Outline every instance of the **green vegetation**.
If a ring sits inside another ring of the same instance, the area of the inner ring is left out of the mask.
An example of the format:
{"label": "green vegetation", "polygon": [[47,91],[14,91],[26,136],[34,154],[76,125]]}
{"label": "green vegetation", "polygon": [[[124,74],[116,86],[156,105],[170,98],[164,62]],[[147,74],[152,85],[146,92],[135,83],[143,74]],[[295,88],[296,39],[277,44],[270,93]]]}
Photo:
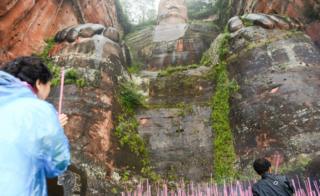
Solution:
{"label": "green vegetation", "polygon": [[229,117],[230,107],[229,100],[232,94],[238,90],[238,86],[235,81],[230,81],[228,74],[227,67],[227,63],[224,61],[228,52],[230,35],[227,33],[225,33],[218,50],[219,55],[220,63],[213,67],[214,71],[214,78],[215,78],[217,87],[216,88],[215,93],[212,99],[212,113],[211,117],[212,121],[212,128],[214,131],[214,135],[215,135],[213,143],[214,149],[214,169],[215,179],[217,182],[221,182],[225,179],[233,179],[237,176],[234,167],[236,156],[234,146],[233,138],[233,134],[230,126]]}
{"label": "green vegetation", "polygon": [[180,72],[185,71],[191,69],[195,69],[199,67],[201,65],[195,64],[191,64],[193,65],[186,65],[174,66],[170,66],[170,65],[165,69],[160,71],[158,75],[158,77],[163,77],[171,75],[177,72]]}
{"label": "green vegetation", "polygon": [[207,66],[211,66],[212,62],[212,61],[209,54],[208,55],[208,51],[206,52],[202,55],[202,57],[200,63],[202,65]]}
{"label": "green vegetation", "polygon": [[136,63],[132,64],[129,68],[128,66],[128,72],[132,74],[136,74],[140,72],[141,71],[143,66],[142,63]]}
{"label": "green vegetation", "polygon": [[[188,113],[185,113],[181,107],[184,103],[185,104],[184,102],[180,102],[178,103],[164,103],[156,104],[146,105],[146,108],[151,109],[165,109],[163,108],[170,109],[174,109],[178,108],[182,110],[177,114],[183,115]],[[199,106],[210,106],[211,104],[212,103],[204,102],[200,102],[196,104]],[[185,112],[189,112],[189,108],[186,108]],[[191,107],[193,106],[190,106],[191,110],[192,109]],[[194,110],[190,111],[193,112],[193,111]]]}
{"label": "green vegetation", "polygon": [[169,188],[176,188],[176,186],[172,186],[170,182],[178,182],[178,180],[182,180],[178,178],[177,173],[177,168],[173,166],[171,166],[167,169],[166,176],[166,177],[169,182]]}
{"label": "green vegetation", "polygon": [[191,104],[187,104],[183,102],[176,104],[176,108],[179,108],[180,109],[178,113],[178,116],[182,117],[186,117],[185,116],[193,113],[193,106]]}
{"label": "green vegetation", "polygon": [[253,21],[246,19],[243,17],[241,17],[241,19],[245,27],[254,26],[254,25]]}
{"label": "green vegetation", "polygon": [[[130,151],[136,155],[144,161],[144,160],[148,158],[148,153],[146,149],[144,141],[139,135],[137,132],[138,125],[139,125],[137,120],[133,117],[129,117],[126,115],[120,115],[117,120],[118,120],[118,125],[115,131],[116,136],[120,139],[119,140],[121,146],[128,145]],[[142,165],[145,166],[145,164]]]}
{"label": "green vegetation", "polygon": [[113,194],[117,194],[118,192],[117,188],[115,187],[114,186],[111,190],[111,191]]}
{"label": "green vegetation", "polygon": [[313,159],[309,156],[305,155],[298,155],[293,161],[289,162],[284,165],[282,165],[279,169],[279,173],[284,174],[292,172],[301,172],[301,173],[305,172],[306,167],[309,165],[312,160]]}
{"label": "green vegetation", "polygon": [[123,182],[128,182],[130,178],[131,174],[132,175],[130,170],[126,169],[124,170],[120,173],[121,179]]}
{"label": "green vegetation", "polygon": [[233,141],[233,136],[232,131],[230,126],[229,117],[230,108],[229,101],[231,94],[237,91],[238,87],[235,82],[229,81],[228,76],[226,69],[226,64],[227,63],[223,62],[215,66],[216,74],[216,79],[217,85],[215,94],[212,100],[212,108],[213,110],[211,118],[212,118],[212,127],[214,131],[215,135],[214,142],[214,167],[215,177],[216,181],[221,182],[227,177],[231,179],[235,177],[236,173],[234,169],[234,165],[236,158],[234,146]]}
{"label": "green vegetation", "polygon": [[145,105],[144,102],[144,97],[138,92],[138,88],[132,83],[127,82],[125,83],[121,83],[120,86],[120,91],[118,94],[118,100],[122,108],[121,109],[127,114],[134,114],[135,110],[140,107],[142,107]]}
{"label": "green vegetation", "polygon": [[48,67],[52,73],[53,74],[53,78],[51,82],[53,86],[57,86],[60,82],[60,78],[61,70],[59,66],[55,64],[51,58],[49,57],[49,53],[53,48],[55,44],[55,42],[53,38],[52,38],[45,40],[45,41],[47,45],[46,46],[40,54],[37,54],[44,62]]}
{"label": "green vegetation", "polygon": [[65,84],[75,84],[79,87],[81,88],[86,86],[87,85],[85,79],[81,77],[79,73],[73,68],[69,69],[68,69],[65,74]]}
{"label": "green vegetation", "polygon": [[134,84],[130,83],[121,83],[118,94],[118,101],[121,107],[123,114],[119,115],[117,119],[117,126],[115,130],[115,134],[118,138],[121,146],[128,146],[131,152],[135,154],[141,161],[142,168],[141,169],[141,174],[145,177],[147,177],[155,181],[159,178],[157,174],[153,171],[151,165],[150,167],[150,162],[149,153],[146,147],[145,141],[140,136],[137,131],[139,123],[135,117],[135,110],[140,107],[144,107],[144,97],[138,92],[137,88]]}
{"label": "green vegetation", "polygon": [[[46,40],[46,44],[47,44],[43,51],[39,54],[36,55],[39,56],[48,67],[52,73],[53,74],[53,78],[51,82],[53,86],[56,86],[60,84],[61,71],[61,67],[56,64],[49,55],[49,53],[53,48],[55,44],[55,42],[53,38],[49,38],[51,39]],[[81,88],[86,86],[86,82],[84,78],[82,78],[78,72],[73,68],[69,68],[71,69],[66,70],[65,75],[65,84],[75,84],[79,87]]]}

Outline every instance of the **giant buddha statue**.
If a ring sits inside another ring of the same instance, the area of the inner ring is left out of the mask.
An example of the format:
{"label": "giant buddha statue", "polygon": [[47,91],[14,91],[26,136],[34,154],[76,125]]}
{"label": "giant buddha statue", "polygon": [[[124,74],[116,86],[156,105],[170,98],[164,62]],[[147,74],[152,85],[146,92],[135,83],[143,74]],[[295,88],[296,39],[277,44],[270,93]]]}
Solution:
{"label": "giant buddha statue", "polygon": [[208,48],[213,39],[217,34],[212,27],[214,25],[204,22],[198,23],[188,22],[188,12],[185,0],[160,0],[158,12],[157,25],[154,27],[148,27],[140,32],[128,37],[127,44],[136,50],[132,52],[134,60],[136,58],[138,62],[142,62],[145,63],[146,69],[153,70],[158,70],[168,66],[172,66],[185,65],[199,63],[203,52]]}

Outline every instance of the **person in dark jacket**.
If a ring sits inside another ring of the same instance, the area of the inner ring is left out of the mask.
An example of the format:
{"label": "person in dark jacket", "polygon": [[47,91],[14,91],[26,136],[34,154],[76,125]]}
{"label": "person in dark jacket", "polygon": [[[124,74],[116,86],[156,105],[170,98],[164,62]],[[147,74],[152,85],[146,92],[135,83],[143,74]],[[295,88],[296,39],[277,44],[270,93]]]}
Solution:
{"label": "person in dark jacket", "polygon": [[294,192],[294,189],[290,183],[286,176],[277,175],[271,174],[271,164],[267,159],[263,158],[258,158],[260,159],[255,160],[253,165],[254,169],[261,177],[261,178],[258,182],[254,184],[252,190],[253,196],[292,196]]}

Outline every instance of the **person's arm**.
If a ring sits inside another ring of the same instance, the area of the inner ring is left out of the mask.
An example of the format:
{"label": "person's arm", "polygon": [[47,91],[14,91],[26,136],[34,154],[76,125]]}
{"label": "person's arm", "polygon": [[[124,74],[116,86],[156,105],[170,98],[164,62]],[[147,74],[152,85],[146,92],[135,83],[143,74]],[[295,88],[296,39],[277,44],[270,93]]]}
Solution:
{"label": "person's arm", "polygon": [[60,175],[65,171],[66,171],[68,167],[70,164],[70,154],[69,145],[67,140],[63,133],[63,129],[59,130],[58,130],[54,133],[47,136],[42,139],[42,144],[43,152],[42,150],[43,155],[44,167],[46,174],[47,177],[50,178],[55,177]]}
{"label": "person's arm", "polygon": [[68,169],[67,168],[70,164],[70,150],[68,140],[65,135],[62,127],[59,121],[58,116],[52,106],[46,103],[46,106],[42,107],[40,111],[41,111],[43,117],[39,119],[39,124],[41,124],[37,130],[38,134],[37,135],[39,143],[38,145],[39,151],[38,157],[41,162],[44,169],[47,177],[50,178],[58,176]]}

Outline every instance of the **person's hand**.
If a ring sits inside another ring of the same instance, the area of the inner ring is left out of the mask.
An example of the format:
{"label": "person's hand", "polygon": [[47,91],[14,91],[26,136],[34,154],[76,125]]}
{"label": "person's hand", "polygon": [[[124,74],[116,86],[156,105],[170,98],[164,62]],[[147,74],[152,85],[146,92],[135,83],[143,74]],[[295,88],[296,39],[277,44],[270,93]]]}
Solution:
{"label": "person's hand", "polygon": [[63,127],[67,124],[68,120],[68,118],[66,114],[60,114],[59,116],[59,120],[62,127]]}

